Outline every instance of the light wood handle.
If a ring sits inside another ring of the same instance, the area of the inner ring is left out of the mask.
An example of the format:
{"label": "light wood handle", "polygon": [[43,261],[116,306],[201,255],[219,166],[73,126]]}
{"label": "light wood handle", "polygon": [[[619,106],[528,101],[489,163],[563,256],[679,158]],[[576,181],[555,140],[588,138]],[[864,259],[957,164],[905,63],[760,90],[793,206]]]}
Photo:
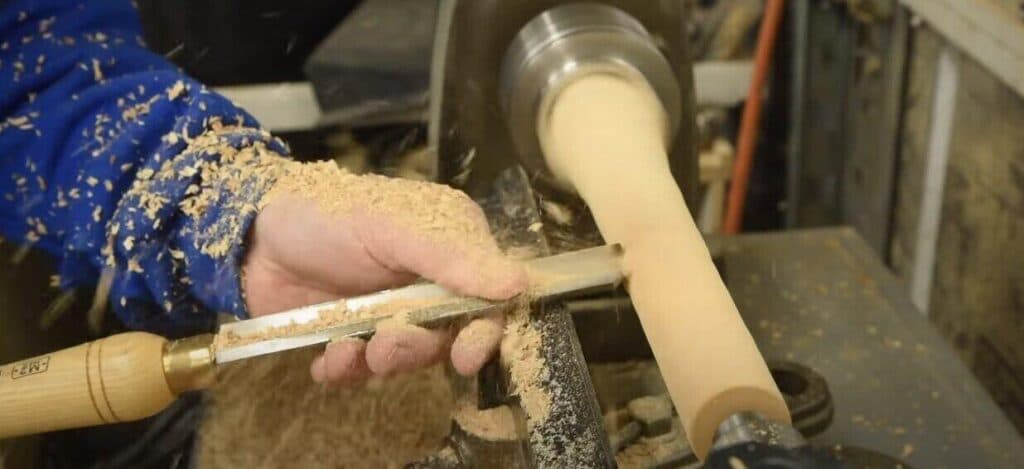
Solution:
{"label": "light wood handle", "polygon": [[150,416],[167,407],[175,398],[164,373],[163,356],[167,340],[159,336],[138,331],[116,335],[63,350],[14,363],[0,366],[0,438],[64,429],[135,420]]}

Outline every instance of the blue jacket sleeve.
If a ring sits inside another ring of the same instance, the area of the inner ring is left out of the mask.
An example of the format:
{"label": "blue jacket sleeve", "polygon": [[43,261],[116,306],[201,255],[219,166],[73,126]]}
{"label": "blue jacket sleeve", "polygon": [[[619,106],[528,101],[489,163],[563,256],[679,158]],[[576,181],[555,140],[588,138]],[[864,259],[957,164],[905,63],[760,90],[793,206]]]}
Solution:
{"label": "blue jacket sleeve", "polygon": [[0,8],[0,235],[32,244],[58,257],[61,288],[95,285],[100,272],[107,270],[114,275],[109,299],[115,312],[128,327],[174,335],[212,328],[217,312],[246,316],[240,283],[240,260],[246,232],[287,148],[260,128],[253,118],[225,98],[208,90],[144,47],[137,14],[128,0],[76,2],[56,0],[14,0]]}

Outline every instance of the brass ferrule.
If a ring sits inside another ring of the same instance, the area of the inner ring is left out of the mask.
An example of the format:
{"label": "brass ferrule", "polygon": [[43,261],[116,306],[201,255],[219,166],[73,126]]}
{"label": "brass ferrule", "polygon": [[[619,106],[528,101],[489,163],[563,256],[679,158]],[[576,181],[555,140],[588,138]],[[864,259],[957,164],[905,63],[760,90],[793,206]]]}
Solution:
{"label": "brass ferrule", "polygon": [[169,388],[176,394],[193,390],[204,389],[212,385],[215,379],[215,364],[212,346],[214,334],[203,334],[169,342],[165,347],[162,360],[164,372]]}

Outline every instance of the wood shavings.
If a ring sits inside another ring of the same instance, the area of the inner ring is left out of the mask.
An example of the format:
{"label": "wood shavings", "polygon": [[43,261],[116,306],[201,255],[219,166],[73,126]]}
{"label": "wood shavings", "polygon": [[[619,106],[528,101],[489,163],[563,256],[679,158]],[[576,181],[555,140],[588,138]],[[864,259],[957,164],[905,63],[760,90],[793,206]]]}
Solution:
{"label": "wood shavings", "polygon": [[409,324],[407,314],[413,311],[437,305],[446,300],[440,299],[403,299],[364,307],[357,310],[348,310],[343,302],[321,309],[316,319],[301,324],[292,322],[286,325],[270,328],[253,335],[241,336],[229,331],[223,334],[218,334],[214,344],[214,349],[228,347],[235,347],[274,338],[286,337],[319,331],[329,328],[355,323],[364,320],[377,317],[392,316],[377,324],[376,328],[391,327],[414,327]]}
{"label": "wood shavings", "polygon": [[[181,212],[193,222],[191,229],[197,229],[195,247],[210,257],[222,258],[243,238],[246,220],[257,210],[257,199],[276,178],[285,159],[267,148],[261,141],[239,149],[222,135],[239,131],[255,132],[253,130],[221,126],[218,120],[209,124],[217,129],[202,133],[194,139],[183,137],[190,146],[173,158],[164,161],[159,169],[145,168],[139,170],[133,183],[125,196],[137,198],[149,219],[156,221],[158,214],[170,200],[151,189],[153,183],[186,177],[197,181],[186,188],[186,197],[177,205]],[[218,202],[225,210],[211,223],[199,223],[208,208]],[[192,158],[197,154],[215,154],[220,157],[215,160],[202,160],[195,165],[186,167],[180,163],[183,158]],[[258,194],[251,197],[224,197],[228,194]],[[123,166],[122,171],[131,169]]]}
{"label": "wood shavings", "polygon": [[509,370],[511,381],[510,393],[519,397],[520,404],[526,414],[527,426],[531,428],[545,422],[550,413],[552,403],[550,395],[543,385],[547,378],[543,358],[540,353],[541,332],[529,322],[529,302],[524,298],[508,316],[504,339],[501,345],[502,362]]}
{"label": "wood shavings", "polygon": [[185,86],[182,80],[178,80],[167,90],[168,100],[174,100],[180,96],[185,92]]}
{"label": "wood shavings", "polygon": [[909,458],[908,457],[915,452],[915,448],[912,444],[908,443],[907,443],[903,445],[903,446],[900,457],[903,459]]}
{"label": "wood shavings", "polygon": [[541,209],[555,222],[560,225],[567,226],[571,224],[574,218],[573,212],[563,204],[547,200],[541,200],[540,205]]}
{"label": "wood shavings", "polygon": [[26,124],[29,122],[29,118],[26,116],[13,116],[5,118],[7,123],[13,126],[21,126]]}
{"label": "wood shavings", "polygon": [[91,59],[92,67],[93,77],[96,82],[101,82],[104,80],[104,76],[102,70],[100,66],[100,62],[96,59]]}
{"label": "wood shavings", "polygon": [[375,378],[362,387],[353,389],[333,389],[313,383],[306,371],[313,356],[312,350],[254,359],[224,367],[219,373],[218,384],[209,391],[208,412],[198,434],[197,465],[200,469],[232,467],[255,468],[373,468],[398,467],[426,457],[440,450],[449,431],[453,402],[452,392],[440,366],[382,381]]}
{"label": "wood shavings", "polygon": [[517,438],[515,419],[512,408],[505,405],[483,410],[477,408],[476,404],[467,400],[461,400],[455,410],[453,416],[461,429],[479,438],[491,441],[511,441]]}
{"label": "wood shavings", "polygon": [[318,312],[318,318],[305,323],[292,323],[281,326],[273,327],[252,335],[241,336],[231,331],[218,334],[213,345],[214,350],[230,347],[235,347],[275,338],[286,337],[304,333],[319,331],[357,318],[349,315],[343,303],[336,306],[322,309]]}
{"label": "wood shavings", "polygon": [[144,272],[144,270],[139,262],[137,258],[130,258],[127,263],[127,268],[129,272],[137,273],[140,274]]}
{"label": "wood shavings", "polygon": [[668,434],[652,438],[641,437],[635,442],[617,453],[614,457],[619,468],[626,469],[660,467],[659,463],[672,460],[674,456],[687,452],[688,448],[686,444],[677,432],[673,431]]}
{"label": "wood shavings", "polygon": [[[465,194],[449,187],[427,182],[391,178],[375,175],[354,175],[340,168],[333,161],[309,164],[287,163],[284,174],[260,204],[263,205],[282,195],[298,195],[312,199],[317,202],[322,210],[335,215],[346,215],[356,211],[381,216],[438,240],[457,240],[459,245],[485,247],[492,245],[491,236],[485,224],[477,223],[478,209]],[[423,210],[423,206],[442,207],[434,210]]]}

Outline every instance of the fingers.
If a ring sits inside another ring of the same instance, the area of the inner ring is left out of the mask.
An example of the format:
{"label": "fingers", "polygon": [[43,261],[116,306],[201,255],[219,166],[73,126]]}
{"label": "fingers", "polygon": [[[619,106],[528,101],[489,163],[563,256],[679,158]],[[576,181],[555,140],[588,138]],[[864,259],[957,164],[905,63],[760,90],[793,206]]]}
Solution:
{"label": "fingers", "polygon": [[390,320],[378,324],[377,331],[366,348],[366,364],[374,374],[386,376],[431,366],[441,361],[446,356],[451,337],[447,330],[430,330]]}
{"label": "fingers", "polygon": [[473,376],[495,355],[504,331],[503,315],[497,314],[473,320],[461,330],[452,344],[450,332],[443,330],[430,330],[390,320],[379,323],[376,335],[368,342],[356,339],[347,339],[329,344],[325,352],[314,360],[310,367],[311,376],[316,382],[349,386],[359,384],[374,375],[389,376],[431,366],[442,361],[450,348],[450,359],[456,371],[463,376]]}
{"label": "fingers", "polygon": [[345,385],[352,385],[360,383],[371,376],[372,372],[367,366],[365,357],[367,346],[365,341],[357,339],[345,339],[328,344],[323,354],[314,359],[310,367],[311,376],[317,383],[329,383]]}
{"label": "fingers", "polygon": [[433,255],[428,255],[423,269],[428,271],[441,285],[463,294],[498,300],[509,299],[525,291],[528,285],[527,275],[524,266],[520,263],[507,258],[501,253],[482,250],[471,250],[461,253],[457,251],[450,256],[441,255],[438,251],[433,251]]}
{"label": "fingers", "polygon": [[456,371],[463,376],[471,376],[477,373],[495,354],[503,336],[504,328],[504,319],[502,315],[493,315],[488,317],[475,319],[460,331],[451,348],[451,361]]}
{"label": "fingers", "polygon": [[[244,265],[247,303],[253,316],[404,284],[422,276],[462,295],[498,300],[509,299],[527,290],[528,280],[524,265],[503,256],[492,237],[482,210],[465,195],[442,186],[401,187],[396,183],[389,193],[354,202],[352,210],[330,214],[302,196],[277,198],[258,215]],[[494,354],[503,332],[502,320],[497,317],[472,321],[453,343],[450,331],[432,331],[404,324],[382,324],[370,342],[344,341],[331,345],[311,364],[310,371],[315,381],[346,384],[357,383],[373,375],[386,376],[429,366],[450,357],[456,370],[463,375],[475,374]]]}

